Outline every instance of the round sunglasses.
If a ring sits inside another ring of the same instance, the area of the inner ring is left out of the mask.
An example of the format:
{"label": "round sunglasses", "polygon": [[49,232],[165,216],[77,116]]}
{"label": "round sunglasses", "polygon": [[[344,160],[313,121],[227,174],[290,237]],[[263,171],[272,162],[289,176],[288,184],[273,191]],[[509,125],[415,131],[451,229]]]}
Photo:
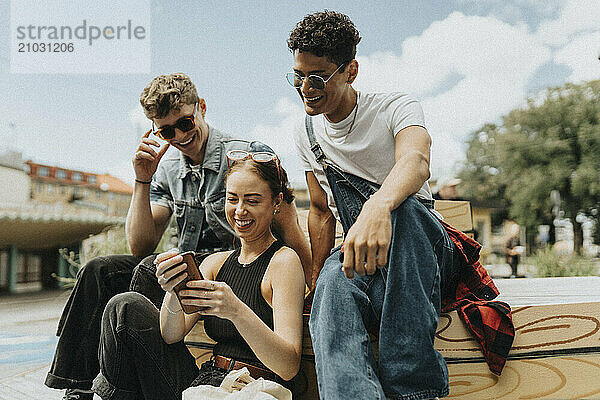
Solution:
{"label": "round sunglasses", "polygon": [[286,78],[288,82],[291,86],[295,88],[299,88],[303,85],[305,80],[307,80],[310,87],[318,90],[322,90],[325,88],[326,84],[346,63],[341,63],[338,67],[327,79],[317,75],[310,75],[306,77],[301,76],[296,72],[290,72],[286,74]]}
{"label": "round sunglasses", "polygon": [[175,132],[176,128],[185,133],[191,131],[196,127],[195,120],[195,115],[197,103],[195,103],[193,111],[191,115],[184,116],[178,119],[174,124],[170,125],[165,125],[157,129],[155,129],[154,121],[152,125],[153,130],[153,134],[164,140],[169,140],[174,138],[176,133]]}

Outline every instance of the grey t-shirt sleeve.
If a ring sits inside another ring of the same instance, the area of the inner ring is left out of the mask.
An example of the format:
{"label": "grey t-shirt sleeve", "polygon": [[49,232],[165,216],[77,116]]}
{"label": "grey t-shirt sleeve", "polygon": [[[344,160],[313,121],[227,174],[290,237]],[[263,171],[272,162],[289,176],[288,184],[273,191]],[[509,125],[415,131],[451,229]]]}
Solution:
{"label": "grey t-shirt sleeve", "polygon": [[424,114],[420,102],[405,94],[398,93],[390,95],[389,102],[385,112],[388,125],[393,133],[395,137],[399,131],[409,126],[420,126],[426,128]]}
{"label": "grey t-shirt sleeve", "polygon": [[162,164],[159,164],[157,170],[152,179],[150,190],[150,203],[159,205],[167,207],[173,212],[173,198],[170,192],[165,168],[162,167]]}

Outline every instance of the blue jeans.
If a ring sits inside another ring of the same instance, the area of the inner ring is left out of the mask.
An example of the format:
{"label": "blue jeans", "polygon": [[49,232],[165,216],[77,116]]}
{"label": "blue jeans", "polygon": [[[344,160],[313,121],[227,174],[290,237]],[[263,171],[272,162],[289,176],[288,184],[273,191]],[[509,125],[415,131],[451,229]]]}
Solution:
{"label": "blue jeans", "polygon": [[[342,264],[339,260],[339,249],[334,250],[325,263],[317,282],[310,320],[310,328],[321,400],[341,399],[421,399],[446,396],[449,392],[448,374],[445,360],[433,347],[441,306],[440,284],[451,272],[454,246],[436,217],[414,197],[410,197],[391,213],[392,235],[387,265],[372,275],[348,279],[341,270]],[[357,216],[363,203],[353,191],[358,187],[351,182],[339,183],[348,176],[327,177],[336,187],[332,189],[341,220],[348,220],[349,212]],[[378,360],[375,359],[367,331],[379,332]],[[369,198],[367,192],[362,198]]]}

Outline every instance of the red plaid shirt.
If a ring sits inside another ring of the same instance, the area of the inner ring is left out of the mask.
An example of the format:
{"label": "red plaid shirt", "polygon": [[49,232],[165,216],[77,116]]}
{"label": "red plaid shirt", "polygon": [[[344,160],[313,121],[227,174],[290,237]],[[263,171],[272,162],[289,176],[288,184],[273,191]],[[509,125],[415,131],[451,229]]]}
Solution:
{"label": "red plaid shirt", "polygon": [[443,225],[459,252],[454,259],[456,265],[459,269],[459,281],[454,294],[442,298],[442,312],[456,310],[468,329],[480,345],[485,359],[491,372],[497,375],[501,374],[514,339],[515,333],[510,306],[506,303],[498,301],[490,301],[500,294],[492,279],[479,261],[480,244],[463,233],[442,221]]}

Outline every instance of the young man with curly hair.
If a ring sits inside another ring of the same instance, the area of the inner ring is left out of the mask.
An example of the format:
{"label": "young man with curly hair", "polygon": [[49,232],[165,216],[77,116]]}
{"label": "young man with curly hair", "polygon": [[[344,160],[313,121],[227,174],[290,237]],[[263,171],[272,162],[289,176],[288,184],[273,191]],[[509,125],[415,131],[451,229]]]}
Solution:
{"label": "young man with curly hair", "polygon": [[[53,362],[45,382],[48,387],[67,389],[65,399],[92,399],[91,384],[99,371],[98,352],[101,318],[106,305],[114,295],[133,289],[145,295],[159,308],[165,293],[156,281],[153,252],[158,244],[173,214],[177,221],[179,251],[195,251],[204,255],[232,247],[235,233],[225,217],[225,177],[228,166],[226,155],[229,150],[262,151],[273,152],[269,147],[259,142],[233,138],[205,122],[206,101],[198,96],[196,89],[189,77],[180,73],[155,77],[141,93],[140,102],[146,115],[152,121],[152,129],[144,134],[132,160],[136,178],[131,203],[126,222],[126,232],[132,255],[116,255],[92,259],[79,272],[77,282],[60,319],[58,330],[59,339]],[[310,247],[298,223],[294,205],[285,203],[275,218],[275,228],[283,240],[298,253],[304,265],[310,264]],[[169,146],[177,148],[180,154],[161,160]],[[151,132],[166,143],[162,144],[150,136]]]}
{"label": "young man with curly hair", "polygon": [[[293,56],[293,72],[287,73],[287,81],[298,91],[306,113],[294,132],[295,143],[304,167],[311,202],[308,222],[312,254],[314,296],[310,321],[320,399],[423,399],[447,396],[449,392],[448,369],[442,356],[433,345],[442,304],[456,294],[456,267],[453,262],[454,238],[432,210],[433,200],[428,183],[431,139],[425,127],[423,112],[418,102],[406,94],[358,92],[352,85],[359,72],[359,64],[355,58],[357,45],[361,39],[352,21],[345,15],[331,11],[309,14],[295,26],[287,42]],[[342,223],[345,235],[343,247],[333,249],[336,218]],[[374,355],[367,332],[377,333],[379,338],[378,360]],[[477,284],[478,294],[494,292],[493,283]],[[474,266],[472,270],[480,277],[488,275]]]}

